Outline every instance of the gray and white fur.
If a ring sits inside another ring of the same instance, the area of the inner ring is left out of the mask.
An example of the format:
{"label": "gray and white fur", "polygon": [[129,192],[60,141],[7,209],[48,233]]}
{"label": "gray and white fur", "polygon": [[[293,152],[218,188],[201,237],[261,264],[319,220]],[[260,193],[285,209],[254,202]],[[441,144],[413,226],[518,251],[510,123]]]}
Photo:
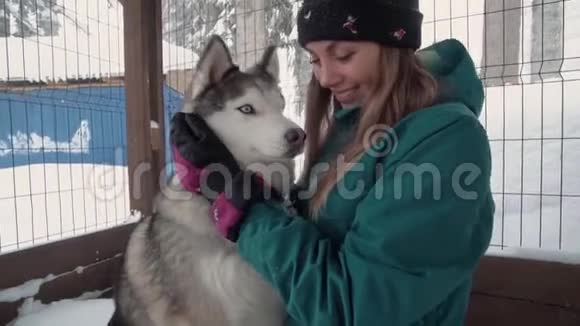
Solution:
{"label": "gray and white fur", "polygon": [[[194,325],[229,326],[282,326],[286,317],[281,298],[239,255],[235,244],[218,234],[209,215],[209,201],[201,196],[186,191],[174,177],[155,199],[155,212],[153,216],[143,218],[137,225],[128,242],[122,272],[114,294],[116,309],[109,326],[190,326]],[[228,49],[219,37],[212,35],[194,72],[192,83],[185,96],[182,112],[198,112],[234,155],[241,167],[257,171],[276,188],[284,193],[288,190],[294,178],[294,157],[302,152],[305,134],[302,129],[282,114],[285,104],[279,86],[279,68],[275,47],[268,47],[259,63],[244,72],[230,69],[234,66]]]}

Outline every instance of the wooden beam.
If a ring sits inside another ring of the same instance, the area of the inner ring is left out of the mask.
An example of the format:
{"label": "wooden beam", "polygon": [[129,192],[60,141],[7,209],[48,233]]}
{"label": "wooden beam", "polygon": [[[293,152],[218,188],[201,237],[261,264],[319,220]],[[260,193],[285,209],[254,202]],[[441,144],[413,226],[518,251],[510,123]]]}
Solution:
{"label": "wooden beam", "polygon": [[[126,90],[128,158],[131,209],[140,211],[145,217],[152,213],[152,198],[159,190],[160,178],[165,178],[163,174],[165,161],[164,154],[163,128],[164,124],[163,103],[162,39],[161,20],[162,13],[161,0],[152,0],[146,1],[133,0],[124,2],[124,26]],[[154,121],[157,129],[150,128]]]}
{"label": "wooden beam", "polygon": [[580,265],[569,264],[516,258],[485,256],[482,260],[474,276],[473,292],[483,295],[510,298],[555,306],[567,307],[580,313]]}
{"label": "wooden beam", "polygon": [[[0,264],[2,272],[0,279],[0,290],[20,286],[29,280],[45,280],[37,293],[31,297],[45,303],[68,298],[75,298],[88,291],[105,290],[111,287],[120,274],[120,268],[125,248],[130,234],[136,225],[132,223],[109,229],[103,230],[34,247],[6,254],[0,255]],[[5,325],[16,317],[24,299],[13,302],[0,302],[0,325]],[[55,279],[47,278],[51,274]]]}
{"label": "wooden beam", "polygon": [[521,325],[530,326],[575,326],[580,325],[580,314],[576,311],[569,308],[529,301],[471,293],[469,308],[464,325],[469,326],[517,326]]}

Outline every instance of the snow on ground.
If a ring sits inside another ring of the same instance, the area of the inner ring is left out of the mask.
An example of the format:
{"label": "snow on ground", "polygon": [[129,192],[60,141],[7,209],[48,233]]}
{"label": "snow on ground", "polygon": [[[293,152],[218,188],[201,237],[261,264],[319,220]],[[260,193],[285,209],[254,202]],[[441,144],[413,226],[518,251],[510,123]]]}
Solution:
{"label": "snow on ground", "polygon": [[[66,299],[45,304],[39,301],[34,300],[34,296],[38,294],[39,289],[44,283],[49,282],[67,274],[67,273],[55,276],[51,274],[41,279],[34,279],[12,288],[4,289],[0,290],[0,303],[5,302],[14,302],[24,299],[23,303],[18,309],[18,316],[7,325],[12,326],[52,326],[57,325],[61,326],[82,324],[88,326],[103,326],[107,324],[114,311],[114,304],[112,299],[105,299],[101,298],[104,292],[111,289],[100,291],[92,291],[86,292],[76,298]],[[82,268],[77,268],[76,273],[82,272]]]}
{"label": "snow on ground", "polygon": [[14,169],[10,168],[0,169],[0,215],[0,242],[3,252],[94,231],[124,223],[130,216],[127,167],[89,164],[36,164],[27,166],[19,166]]}
{"label": "snow on ground", "polygon": [[505,248],[491,247],[487,253],[488,256],[509,257],[515,257],[532,260],[555,262],[567,264],[575,264],[580,265],[580,254],[578,251],[541,249],[536,249],[517,247],[509,247]]}
{"label": "snow on ground", "polygon": [[46,282],[48,282],[54,279],[54,275],[50,275],[42,279],[34,279],[30,280],[19,286],[14,287],[0,290],[0,302],[16,302],[20,300],[25,298],[32,297],[37,294],[41,286]]}
{"label": "snow on ground", "polygon": [[480,120],[486,126],[491,143],[493,162],[492,189],[496,194],[496,226],[494,230],[494,244],[501,244],[512,247],[517,247],[570,250],[580,253],[580,190],[580,171],[577,166],[580,159],[580,96],[577,91],[580,87],[580,82],[568,81],[563,83],[559,82],[542,85],[518,85],[503,87],[488,88],[486,104]]}
{"label": "snow on ground", "polygon": [[114,311],[114,304],[112,299],[90,299],[86,300],[63,300],[44,305],[37,302],[29,302],[22,307],[31,311],[21,311],[19,317],[9,324],[9,326],[52,326],[56,325],[63,326],[77,326],[82,324],[84,326],[106,326]]}

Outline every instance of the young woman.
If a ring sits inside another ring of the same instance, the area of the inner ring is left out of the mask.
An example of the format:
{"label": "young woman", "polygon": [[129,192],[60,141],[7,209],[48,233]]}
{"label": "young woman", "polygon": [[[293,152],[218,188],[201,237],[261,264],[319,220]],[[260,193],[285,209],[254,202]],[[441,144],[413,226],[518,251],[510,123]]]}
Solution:
{"label": "young woman", "polygon": [[[222,234],[238,244],[241,256],[280,292],[286,306],[290,325],[462,325],[468,305],[473,273],[490,242],[495,208],[490,187],[491,162],[488,138],[478,119],[483,104],[483,89],[469,54],[460,42],[449,39],[419,50],[422,18],[417,1],[306,0],[298,15],[298,41],[312,57],[313,77],[308,87],[306,110],[306,164],[300,201],[300,218],[289,216],[281,207],[256,197],[242,205],[238,197],[235,204],[243,213],[235,216],[216,216],[220,230],[236,230]],[[194,155],[212,146],[212,163],[230,156],[217,139],[211,145],[194,143],[191,139],[187,157],[196,167],[208,163]],[[177,127],[171,132],[187,144],[188,138]],[[234,188],[233,197],[239,196],[241,189]]]}

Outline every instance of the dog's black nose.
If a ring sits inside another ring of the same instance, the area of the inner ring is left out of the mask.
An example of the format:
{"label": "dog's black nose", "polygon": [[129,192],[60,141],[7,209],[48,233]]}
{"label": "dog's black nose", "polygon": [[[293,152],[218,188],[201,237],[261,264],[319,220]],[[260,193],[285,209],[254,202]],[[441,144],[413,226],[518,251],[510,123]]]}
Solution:
{"label": "dog's black nose", "polygon": [[286,132],[285,137],[286,141],[291,145],[298,145],[303,143],[305,139],[306,135],[304,131],[300,128],[293,128],[295,129],[291,129]]}

